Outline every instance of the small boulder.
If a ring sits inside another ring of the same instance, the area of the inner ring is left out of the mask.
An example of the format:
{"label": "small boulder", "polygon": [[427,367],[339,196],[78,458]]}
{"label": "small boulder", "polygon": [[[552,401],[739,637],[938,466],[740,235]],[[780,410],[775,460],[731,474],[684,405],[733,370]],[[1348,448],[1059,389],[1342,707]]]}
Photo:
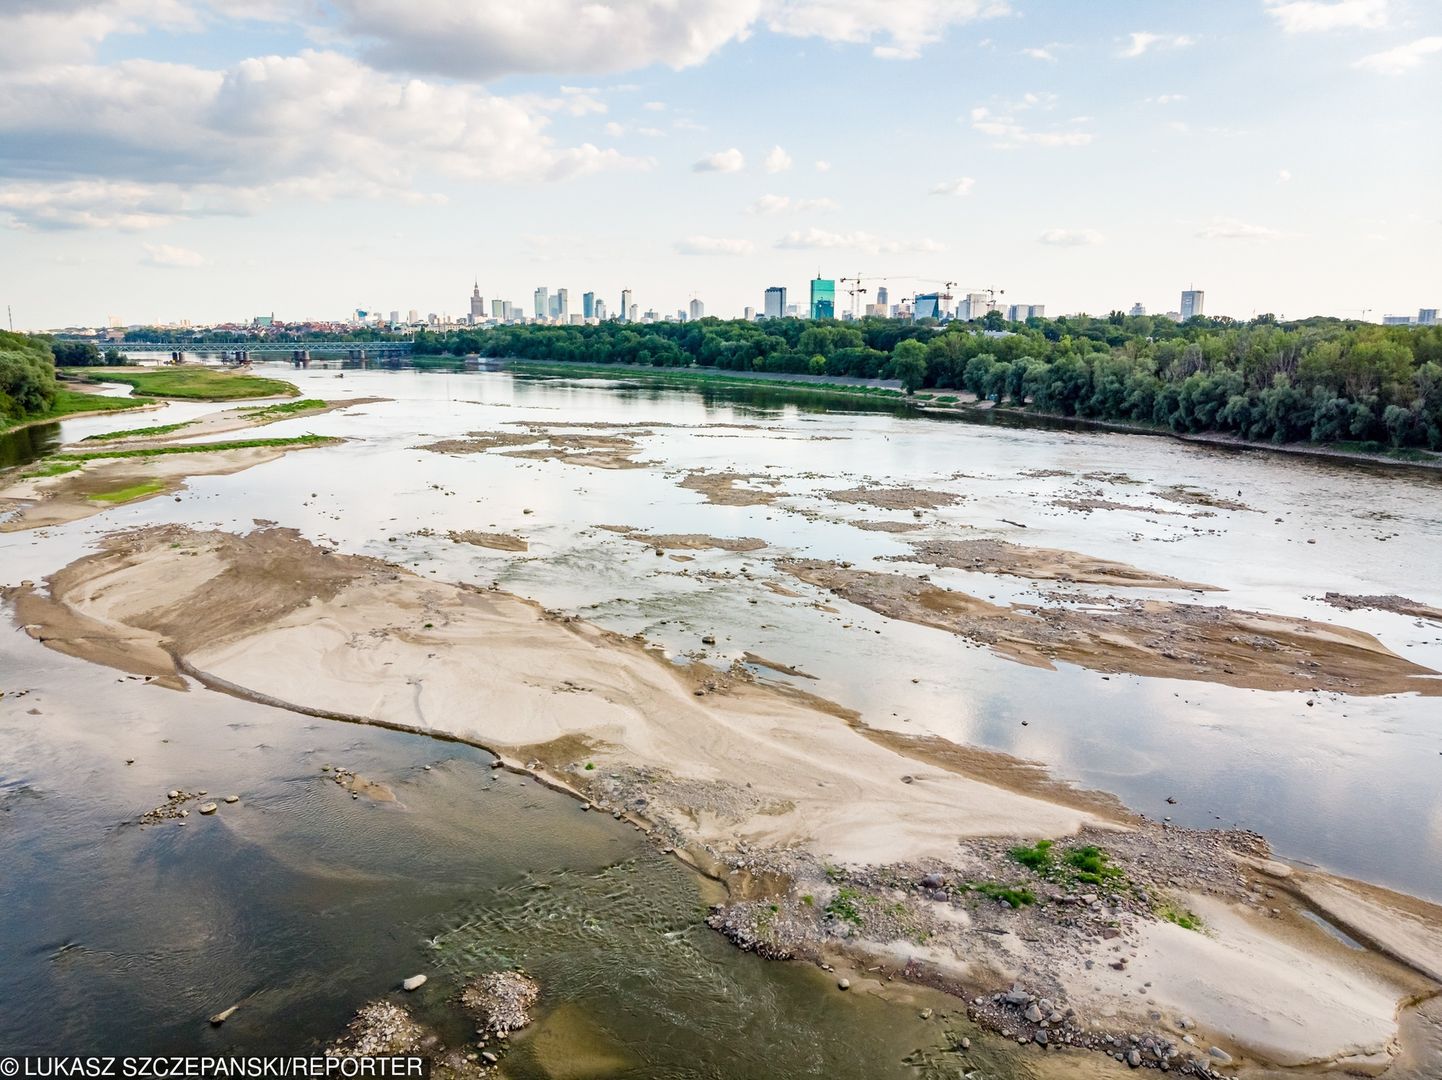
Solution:
{"label": "small boulder", "polygon": [[424,974],[419,974],[403,979],[402,988],[407,991],[414,991],[418,989],[427,982],[427,976]]}
{"label": "small boulder", "polygon": [[207,802],[198,808],[200,814],[205,815],[211,815],[216,813],[218,809],[218,805],[213,802]]}
{"label": "small boulder", "polygon": [[845,978],[838,979],[837,985],[840,990],[845,991],[849,989],[851,985],[849,979]]}

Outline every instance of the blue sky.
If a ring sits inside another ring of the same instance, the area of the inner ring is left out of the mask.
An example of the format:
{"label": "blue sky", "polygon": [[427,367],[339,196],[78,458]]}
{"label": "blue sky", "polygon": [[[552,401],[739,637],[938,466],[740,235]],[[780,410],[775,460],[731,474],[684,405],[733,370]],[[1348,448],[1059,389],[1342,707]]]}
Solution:
{"label": "blue sky", "polygon": [[952,280],[959,292],[989,286],[1054,313],[1144,305],[1165,312],[1189,284],[1207,290],[1209,313],[1379,316],[1442,304],[1442,213],[1436,103],[1442,100],[1442,5],[1432,0],[1211,0],[1207,3],[997,0],[597,0],[0,0],[8,31],[0,44],[0,301],[13,305],[17,328],[188,319],[343,317],[353,309],[462,313],[474,277],[485,295],[527,303],[536,285],[596,291],[614,307],[623,286],[664,314],[699,296],[712,314],[737,314],[775,283],[801,294],[814,272],[887,283],[894,298]]}

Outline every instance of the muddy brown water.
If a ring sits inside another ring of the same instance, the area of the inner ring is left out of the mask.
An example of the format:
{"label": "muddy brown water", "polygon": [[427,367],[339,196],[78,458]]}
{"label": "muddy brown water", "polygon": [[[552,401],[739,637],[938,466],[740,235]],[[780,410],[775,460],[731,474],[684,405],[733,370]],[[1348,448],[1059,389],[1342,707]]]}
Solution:
{"label": "muddy brown water", "polygon": [[[778,557],[844,560],[869,569],[913,573],[995,604],[1166,594],[1045,582],[889,561],[912,554],[908,539],[992,539],[1070,550],[1225,589],[1194,601],[1308,617],[1365,630],[1408,659],[1442,671],[1442,625],[1385,612],[1334,610],[1323,594],[1393,594],[1442,605],[1442,476],[1187,445],[1139,436],[939,422],[868,402],[794,400],[785,393],[480,373],[289,371],[307,398],[382,396],[393,400],[270,426],[267,435],[334,434],[351,440],[234,475],[193,479],[180,497],[133,503],[63,528],[0,537],[0,582],[43,578],[115,528],[173,521],[243,530],[260,518],[449,580],[491,583],[616,629],[724,663],[750,652],[816,677],[800,685],[861,711],[868,724],[945,737],[1043,762],[1063,779],[1113,792],[1140,812],[1193,825],[1241,825],[1265,833],[1282,855],[1442,901],[1442,719],[1433,700],[1238,690],[1206,683],[1022,667],[934,629],[894,621],[802,587],[776,591]],[[40,717],[25,699],[4,699],[1,951],[24,959],[0,997],[0,1036],[147,1030],[168,1047],[324,1038],[362,1001],[416,970],[430,971],[440,994],[467,966],[511,958],[562,987],[546,1046],[595,1042],[631,1070],[640,1046],[688,1047],[700,1075],[757,1075],[769,1049],[792,1046],[799,1076],[862,1056],[872,1068],[816,1075],[882,1075],[914,1049],[933,1052],[912,1009],[838,996],[808,970],[741,957],[701,926],[702,887],[607,820],[574,813],[567,801],[508,777],[494,793],[483,755],[450,744],[299,718],[200,692],[173,694],[16,643],[0,651],[0,688],[44,691]],[[608,470],[487,453],[448,455],[416,449],[421,443],[531,424],[632,425],[646,469]],[[242,788],[244,811],[158,832],[119,825],[185,785]],[[745,553],[705,550],[681,565],[595,526],[617,520],[649,533],[762,538],[768,547]],[[825,493],[870,484],[953,492],[959,502],[913,514],[835,502]],[[342,757],[400,792],[403,811],[352,800],[318,778],[316,757]],[[680,483],[696,470],[742,473],[779,499],[751,506],[714,505]],[[451,543],[449,531],[505,532],[526,540],[526,553]],[[66,422],[65,440],[141,423],[122,415]],[[1252,509],[1158,501],[1178,485]],[[143,414],[146,425],[191,418],[215,407],[184,403]],[[204,1014],[248,1000],[218,1035],[202,1024]],[[136,732],[166,756],[158,767],[123,744]],[[657,967],[626,974],[643,938]],[[920,534],[855,527],[888,521],[923,524]],[[1077,511],[1063,504],[1089,499],[1140,508]],[[1154,505],[1203,516],[1146,513]]]}

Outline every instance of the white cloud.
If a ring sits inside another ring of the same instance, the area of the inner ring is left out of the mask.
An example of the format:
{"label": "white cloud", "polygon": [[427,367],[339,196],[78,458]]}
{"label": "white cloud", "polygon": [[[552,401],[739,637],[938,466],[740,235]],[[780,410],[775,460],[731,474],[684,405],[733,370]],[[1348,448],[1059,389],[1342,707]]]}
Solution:
{"label": "white cloud", "polygon": [[[1044,130],[1030,129],[1017,122],[1013,115],[995,115],[987,106],[977,106],[971,110],[969,116],[973,129],[991,138],[998,147],[1009,149],[1027,145],[1051,148],[1085,146],[1093,141],[1094,135],[1089,132],[1078,130],[1074,127],[1054,127]],[[1073,123],[1086,118],[1074,118]]]}
{"label": "white cloud", "polygon": [[1279,185],[1289,183],[1293,178],[1290,170],[1285,168],[1278,171],[1277,182]]}
{"label": "white cloud", "polygon": [[1021,54],[1040,61],[1055,62],[1057,58],[1050,45],[1046,47],[1029,47],[1021,49]]}
{"label": "white cloud", "polygon": [[1275,18],[1285,33],[1323,32],[1341,29],[1375,29],[1387,25],[1389,0],[1265,0],[1268,13]]}
{"label": "white cloud", "polygon": [[667,131],[653,127],[642,127],[636,129],[637,134],[654,138],[663,138],[667,136]]}
{"label": "white cloud", "polygon": [[930,194],[938,195],[965,196],[973,189],[975,181],[970,177],[961,177],[954,180],[941,182],[933,186],[930,190]]}
{"label": "white cloud", "polygon": [[1187,100],[1187,95],[1179,93],[1168,93],[1146,98],[1146,102],[1150,104],[1167,105],[1176,103]]}
{"label": "white cloud", "polygon": [[760,215],[772,215],[790,211],[802,212],[809,211],[831,211],[839,209],[839,204],[831,198],[823,197],[794,199],[788,196],[772,194],[766,194],[757,199],[748,209],[749,213]]}
{"label": "white cloud", "polygon": [[164,268],[194,268],[204,265],[206,260],[200,253],[181,247],[165,244],[144,244],[145,253],[140,260],[145,265]]}
{"label": "white cloud", "polygon": [[151,26],[172,30],[197,29],[201,23],[186,0],[17,0],[5,0],[0,3],[0,17],[4,17],[4,33],[0,37],[0,71],[8,72],[56,63],[74,63],[89,60],[97,44],[115,34],[140,32]]}
{"label": "white cloud", "polygon": [[1426,57],[1442,51],[1442,36],[1428,36],[1407,44],[1366,56],[1354,63],[1353,67],[1388,75],[1402,74],[1421,65]]}
{"label": "white cloud", "polygon": [[744,156],[740,150],[734,147],[714,153],[693,163],[691,171],[700,172],[721,172],[728,173],[741,171],[745,166]]}
{"label": "white cloud", "polygon": [[1079,229],[1051,228],[1042,232],[1038,239],[1042,243],[1054,246],[1070,247],[1085,246],[1094,246],[1102,243],[1105,239],[1101,233],[1093,229]]}
{"label": "white cloud", "polygon": [[953,26],[1009,14],[1011,6],[1003,0],[767,0],[765,20],[771,31],[799,37],[819,37],[832,42],[873,45],[872,54],[881,59],[912,59],[918,57],[925,46],[936,43]]}
{"label": "white cloud", "polygon": [[793,162],[791,156],[781,147],[777,145],[770,150],[764,160],[764,168],[769,173],[778,173],[791,169]]}
{"label": "white cloud", "polygon": [[683,4],[661,0],[528,0],[523,6],[508,0],[376,0],[330,0],[339,22],[334,31],[358,43],[371,63],[387,69],[435,73],[479,83],[514,74],[622,72],[662,64],[677,70],[700,63],[727,43],[745,37],[760,14],[763,0],[688,0]]}
{"label": "white cloud", "polygon": [[667,107],[664,102],[656,101],[648,101],[643,104],[642,108],[648,111],[665,111]]}
{"label": "white cloud", "polygon": [[701,235],[694,235],[677,242],[673,247],[678,254],[694,256],[742,256],[751,254],[754,248],[752,242],[746,239],[717,237]]}
{"label": "white cloud", "polygon": [[1195,39],[1187,35],[1162,34],[1143,31],[1129,33],[1128,42],[1117,55],[1126,58],[1135,58],[1155,49],[1174,49],[1186,47],[1195,43]]}
{"label": "white cloud", "polygon": [[1219,217],[1198,232],[1197,237],[1205,239],[1240,240],[1245,241],[1268,241],[1278,239],[1282,234],[1277,230],[1267,227],[1251,224],[1232,218]]}
{"label": "white cloud", "polygon": [[825,160],[818,160],[814,162],[814,169],[819,172],[829,172],[832,167],[830,162]]}
{"label": "white cloud", "polygon": [[644,167],[645,163],[587,143],[563,147],[544,132],[548,122],[523,100],[494,96],[479,88],[392,79],[337,53],[307,51],[294,56],[253,58],[223,70],[131,59],[103,67],[56,67],[0,78],[0,206],[15,224],[49,227],[108,226],[135,228],[198,214],[250,212],[274,198],[325,199],[342,195],[420,201],[432,198],[422,187],[436,175],[471,181],[550,181],[607,168]]}
{"label": "white cloud", "polygon": [[851,249],[872,254],[915,253],[931,253],[943,251],[945,246],[929,238],[912,241],[884,239],[873,234],[861,231],[840,233],[812,227],[805,230],[794,231],[777,240],[775,246],[780,249],[803,250]]}
{"label": "white cloud", "polygon": [[624,135],[626,130],[622,124],[613,121],[607,122],[604,126],[604,131],[609,135],[615,137],[620,137]]}

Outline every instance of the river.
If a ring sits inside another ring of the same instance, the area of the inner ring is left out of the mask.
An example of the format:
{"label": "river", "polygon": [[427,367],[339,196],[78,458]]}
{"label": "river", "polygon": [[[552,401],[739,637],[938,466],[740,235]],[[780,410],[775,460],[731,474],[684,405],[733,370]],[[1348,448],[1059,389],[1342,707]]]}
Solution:
{"label": "river", "polygon": [[[1399,594],[1442,607],[1442,477],[1187,445],[1156,437],[973,425],[922,418],[891,406],[754,391],[488,373],[287,370],[307,398],[384,397],[387,401],[269,426],[266,435],[335,434],[349,440],[233,475],[193,478],[180,497],[137,502],[58,529],[0,535],[0,582],[43,578],[116,528],[175,521],[245,531],[261,518],[446,579],[501,587],[685,655],[714,635],[713,661],[753,652],[816,676],[796,684],[861,711],[872,725],[925,729],[1044,763],[1060,778],[1115,793],[1139,812],[1196,826],[1237,825],[1263,832],[1283,856],[1442,901],[1442,718],[1429,700],[1239,690],[1209,683],[1023,667],[944,633],[853,608],[828,613],[743,575],[781,553],[866,564],[910,554],[904,535],[858,530],[855,520],[910,517],[839,503],[825,493],[866,482],[955,492],[963,501],[924,513],[928,529],[1079,551],[1226,589],[1203,600],[1366,629],[1409,660],[1442,670],[1442,626],[1384,612],[1335,610],[1324,593]],[[450,743],[305,718],[193,689],[183,696],[48,652],[15,634],[3,648],[0,953],[18,958],[0,995],[0,1042],[42,1051],[90,1044],[151,1050],[293,1045],[330,1038],[360,1003],[424,969],[439,986],[421,1005],[444,1031],[456,1026],[442,993],[467,971],[522,962],[548,989],[537,1037],[506,1061],[510,1076],[566,1075],[545,1052],[589,1053],[618,1076],[917,1075],[901,1061],[918,1050],[924,1070],[948,1063],[944,1025],[917,1020],[917,1002],[837,994],[817,971],[740,955],[701,923],[707,886],[620,826],[522,778],[489,770],[487,754]],[[643,424],[639,469],[606,470],[488,453],[453,456],[417,449],[428,441],[526,424]],[[184,828],[127,825],[175,786],[241,794],[237,807]],[[683,567],[596,525],[766,540],[766,552],[697,550]],[[755,474],[786,496],[769,505],[717,506],[677,483],[697,469]],[[932,579],[1002,603],[1036,601],[1046,582],[941,569]],[[339,763],[396,786],[401,807],[350,800],[319,769]],[[450,529],[518,533],[530,547],[517,555],[450,542]],[[1180,484],[1246,505],[1214,511],[1153,498]],[[138,424],[123,414],[65,422],[63,441]],[[1205,514],[1070,509],[1056,501],[1092,498]],[[144,415],[146,425],[192,418],[218,406],[178,403]],[[208,1029],[203,1017],[238,1001],[243,1007],[223,1028]],[[1019,1067],[1000,1048],[989,1064],[999,1074]]]}

